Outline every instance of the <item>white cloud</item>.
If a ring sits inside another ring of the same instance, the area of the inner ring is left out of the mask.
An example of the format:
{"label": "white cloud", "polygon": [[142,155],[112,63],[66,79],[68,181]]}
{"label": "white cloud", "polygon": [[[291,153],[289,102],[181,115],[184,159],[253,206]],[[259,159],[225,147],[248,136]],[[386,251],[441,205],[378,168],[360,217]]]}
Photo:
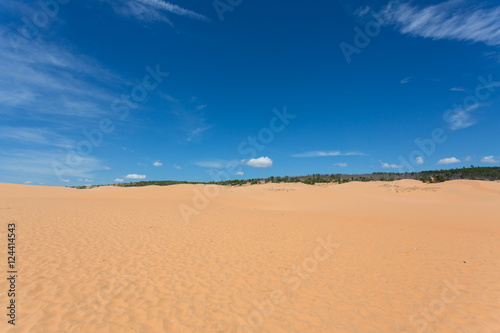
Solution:
{"label": "white cloud", "polygon": [[153,164],[153,166],[159,167],[163,165],[164,164],[158,161],[155,161]]}
{"label": "white cloud", "polygon": [[464,160],[464,161],[468,162],[472,160],[472,157],[471,156],[467,156]]}
{"label": "white cloud", "polygon": [[151,22],[157,21],[169,23],[172,27],[174,25],[164,13],[168,13],[203,21],[211,21],[207,17],[190,10],[181,7],[172,3],[160,0],[128,0],[120,3],[110,2],[112,5],[116,13],[128,17],[133,17],[139,20]]}
{"label": "white cloud", "polygon": [[104,166],[104,169],[107,170],[111,170],[111,167],[107,166]]}
{"label": "white cloud", "polygon": [[51,149],[47,150],[35,149],[26,150],[22,149],[7,149],[4,146],[4,150],[0,150],[0,174],[3,178],[18,182],[24,182],[27,177],[32,177],[37,176],[37,181],[43,181],[46,183],[57,181],[58,177],[66,180],[70,177],[81,178],[94,178],[92,172],[104,169],[100,161],[94,157],[84,157],[77,155],[68,155],[68,151],[61,149]]}
{"label": "white cloud", "polygon": [[347,163],[338,163],[334,164],[334,166],[343,167],[347,167]]}
{"label": "white cloud", "polygon": [[146,175],[130,174],[129,174],[124,177],[124,178],[129,179],[138,180],[142,180],[146,179]]}
{"label": "white cloud", "polygon": [[297,154],[292,155],[292,157],[315,157],[336,156],[352,156],[356,155],[360,156],[365,154],[364,153],[354,152],[342,153],[339,151],[311,151],[309,152],[308,152]]}
{"label": "white cloud", "polygon": [[481,162],[484,163],[500,163],[500,161],[499,160],[495,160],[494,156],[492,155],[490,156],[486,156],[481,159]]}
{"label": "white cloud", "polygon": [[[78,177],[93,178],[91,172],[105,169],[94,154],[78,154],[75,150],[77,143],[87,140],[82,130],[92,131],[100,120],[113,114],[110,108],[110,103],[119,96],[128,82],[104,67],[96,60],[76,52],[74,47],[66,45],[59,45],[47,42],[45,38],[21,39],[10,44],[9,33],[0,27],[0,114],[2,125],[0,131],[0,158],[2,162],[0,169],[1,177],[21,183],[27,178],[36,175],[36,181],[52,184]],[[52,166],[53,162],[61,166],[61,173],[57,176]],[[36,123],[38,127],[20,126],[15,125]],[[85,152],[86,147],[80,146]]]}
{"label": "white cloud", "polygon": [[67,183],[71,181],[69,179],[65,179],[61,178],[62,183],[63,182],[66,182]]}
{"label": "white cloud", "polygon": [[31,184],[33,182],[31,181],[26,181],[23,183],[27,184]]}
{"label": "white cloud", "polygon": [[359,16],[362,17],[366,15],[370,10],[370,7],[368,6],[364,6],[366,7],[361,7],[355,10],[354,14]]}
{"label": "white cloud", "polygon": [[235,173],[237,174],[235,175],[243,176],[244,174],[244,172],[243,171],[239,171]]}
{"label": "white cloud", "polygon": [[462,1],[451,0],[434,5],[430,5],[422,8],[412,5],[410,2],[404,3],[397,1],[392,1],[383,9],[382,14],[386,24],[395,25],[402,34],[406,34],[434,39],[446,39],[475,42],[482,42],[488,45],[500,45],[500,7],[486,8],[481,8],[477,5],[474,7],[464,8]]}
{"label": "white cloud", "polygon": [[124,179],[122,178],[118,178],[114,179],[114,182],[123,182]]}
{"label": "white cloud", "polygon": [[[496,81],[498,82],[490,82],[492,83],[491,84],[486,85],[479,88],[478,90],[480,91],[486,89],[488,89],[498,87],[500,86],[500,82]],[[491,81],[492,74],[491,76],[491,74],[489,75],[490,81]],[[500,55],[499,57],[499,62],[500,60]]]}
{"label": "white cloud", "polygon": [[450,124],[450,128],[453,130],[463,129],[471,126],[475,124],[476,120],[472,118],[471,114],[473,110],[477,109],[479,107],[478,103],[467,108],[459,108],[445,112],[444,119]]}
{"label": "white cloud", "polygon": [[458,87],[454,87],[449,89],[452,91],[463,92],[466,90],[463,88]]}
{"label": "white cloud", "polygon": [[442,159],[437,162],[438,165],[444,165],[457,163],[461,162],[460,160],[454,157],[449,157],[451,158],[446,158]]}
{"label": "white cloud", "polygon": [[155,8],[175,14],[181,16],[189,17],[195,19],[210,21],[207,17],[189,10],[182,8],[174,4],[160,0],[137,0],[140,2],[150,5]]}
{"label": "white cloud", "polygon": [[219,160],[209,160],[207,161],[200,161],[193,163],[196,165],[201,167],[218,169],[219,168],[223,168],[226,163],[226,162]]}
{"label": "white cloud", "polygon": [[424,162],[423,158],[421,156],[417,156],[415,160],[417,164],[423,164]]}
{"label": "white cloud", "polygon": [[413,77],[407,77],[403,79],[399,82],[402,84],[405,84],[410,82],[412,78]]}
{"label": "white cloud", "polygon": [[[57,115],[60,122],[68,126],[67,117],[80,117],[74,127],[81,128],[84,120],[90,121],[94,118],[101,118],[109,113],[109,101],[115,99],[117,95],[109,89],[117,84],[126,82],[99,64],[96,60],[80,55],[75,56],[69,48],[62,47],[47,43],[40,39],[21,42],[12,46],[6,33],[0,28],[0,71],[3,75],[0,79],[0,114],[14,114],[18,117],[47,121],[46,114]],[[39,130],[35,135],[48,134],[42,130]]]}
{"label": "white cloud", "polygon": [[401,167],[402,166],[399,166],[395,164],[382,163],[382,167],[384,168],[388,168],[397,169]]}
{"label": "white cloud", "polygon": [[193,163],[195,165],[206,168],[217,169],[228,168],[240,165],[246,164],[245,161],[247,160],[230,160],[215,159],[211,160],[197,161]]}
{"label": "white cloud", "polygon": [[70,149],[75,147],[75,142],[62,135],[56,133],[52,130],[39,128],[19,127],[5,126],[0,126],[0,140],[13,141],[17,143],[21,143],[33,145],[33,144],[57,147]]}
{"label": "white cloud", "polygon": [[160,92],[159,94],[161,98],[162,98],[169,101],[174,103],[178,103],[179,101],[179,100],[168,94],[167,94]]}
{"label": "white cloud", "polygon": [[212,128],[214,126],[212,125],[207,125],[209,126],[197,127],[195,128],[187,131],[188,137],[187,136],[187,141],[191,142],[192,141],[199,136],[204,132]]}
{"label": "white cloud", "polygon": [[179,170],[182,168],[178,165],[174,164],[174,168]]}
{"label": "white cloud", "polygon": [[208,124],[206,118],[203,113],[201,109],[194,108],[188,104],[187,106],[180,103],[176,103],[176,104],[172,109],[170,113],[179,119],[175,128],[182,133],[185,137],[188,142],[199,142],[203,134],[214,127],[214,125]]}
{"label": "white cloud", "polygon": [[267,168],[272,167],[273,161],[268,157],[261,157],[254,159],[250,159],[246,164],[249,166],[257,168]]}

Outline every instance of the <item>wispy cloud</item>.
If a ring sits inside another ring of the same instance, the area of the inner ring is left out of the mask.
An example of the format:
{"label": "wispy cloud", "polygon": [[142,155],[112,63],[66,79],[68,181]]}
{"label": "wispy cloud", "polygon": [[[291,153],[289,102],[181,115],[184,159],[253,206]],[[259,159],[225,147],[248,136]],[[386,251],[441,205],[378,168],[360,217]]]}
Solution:
{"label": "wispy cloud", "polygon": [[208,168],[219,169],[225,167],[227,164],[227,162],[222,160],[206,160],[204,161],[200,161],[194,162],[194,164],[201,167]]}
{"label": "wispy cloud", "polygon": [[6,126],[0,126],[0,140],[15,142],[17,144],[42,145],[65,148],[74,148],[75,142],[62,135],[59,134],[52,130],[40,128],[20,127]]}
{"label": "wispy cloud", "polygon": [[416,6],[408,2],[404,3],[397,1],[391,1],[382,11],[384,17],[387,24],[391,24],[396,26],[402,34],[409,34],[409,35],[435,39],[447,39],[474,42],[480,42],[493,46],[500,45],[500,7],[486,8],[482,8],[478,6],[467,8],[462,7],[464,1],[451,0],[436,5],[432,5],[421,7]]}
{"label": "wispy cloud", "polygon": [[436,163],[439,165],[445,165],[457,163],[461,162],[460,160],[454,157],[449,157],[451,158],[445,158],[441,159]]}
{"label": "wispy cloud", "polygon": [[212,125],[207,125],[209,126],[198,127],[188,131],[187,141],[193,141],[194,139],[198,137],[204,132],[212,128],[214,126]]}
{"label": "wispy cloud", "polygon": [[179,16],[202,21],[208,22],[211,20],[205,16],[188,9],[183,8],[175,4],[160,0],[128,0],[126,1],[117,3],[111,2],[112,5],[116,13],[123,16],[130,17],[143,21],[152,22],[158,21],[167,23],[173,26],[173,24],[167,14],[173,14]]}
{"label": "wispy cloud", "polygon": [[159,96],[164,99],[174,103],[178,103],[179,101],[179,100],[168,94],[167,94],[160,92],[159,91]]}
{"label": "wispy cloud", "polygon": [[370,10],[370,7],[368,6],[364,6],[366,7],[360,7],[355,10],[354,14],[361,17],[365,16]]}
{"label": "wispy cloud", "polygon": [[466,90],[463,88],[458,87],[454,87],[449,89],[451,90],[449,91],[463,92]]}
{"label": "wispy cloud", "polygon": [[399,82],[402,84],[406,84],[410,82],[412,78],[413,77],[407,77],[403,79]]}
{"label": "wispy cloud", "polygon": [[343,167],[347,167],[347,163],[338,163],[334,164],[334,166]]}
{"label": "wispy cloud", "polygon": [[475,124],[476,120],[472,116],[472,112],[479,107],[479,103],[466,108],[465,107],[454,109],[456,110],[451,110],[445,113],[445,117],[446,121],[450,124],[450,128],[453,130],[463,129],[471,126]]}
{"label": "wispy cloud", "polygon": [[82,56],[75,57],[72,52],[66,48],[47,43],[39,39],[17,45],[12,47],[4,31],[0,29],[0,71],[2,75],[0,79],[0,114],[22,118],[45,120],[44,115],[56,115],[62,120],[71,118],[76,116],[83,120],[104,116],[108,111],[109,105],[116,96],[112,93],[110,88],[117,87],[125,82],[122,78],[98,64],[95,60]]}
{"label": "wispy cloud", "polygon": [[180,136],[185,138],[186,141],[191,142],[196,142],[200,140],[202,136],[202,134],[214,127],[215,125],[207,124],[207,120],[202,111],[194,106],[186,105],[178,101],[174,102],[171,113],[176,116],[177,120],[176,130],[183,132]]}
{"label": "wispy cloud", "polygon": [[415,161],[416,163],[421,165],[422,163],[423,165],[424,161],[422,157],[421,156],[417,156],[419,157],[416,157]]}
{"label": "wispy cloud", "polygon": [[151,165],[158,167],[162,166],[164,164],[158,161],[156,161]]}
{"label": "wispy cloud", "polygon": [[[104,170],[104,166],[100,160],[94,157],[79,157],[73,160],[71,165],[67,165],[67,154],[66,150],[57,148],[48,148],[43,150],[31,149],[22,149],[0,150],[0,160],[3,160],[0,164],[0,174],[4,177],[19,182],[24,181],[27,175],[29,175],[38,182],[42,181],[56,183],[63,179],[74,178],[84,178],[95,179],[93,172]],[[58,179],[54,170],[54,162],[64,166],[62,177]]]}
{"label": "wispy cloud", "polygon": [[339,151],[311,151],[309,152],[301,153],[292,155],[292,157],[316,157],[337,156],[361,156],[366,154],[358,152],[353,152],[343,153]]}

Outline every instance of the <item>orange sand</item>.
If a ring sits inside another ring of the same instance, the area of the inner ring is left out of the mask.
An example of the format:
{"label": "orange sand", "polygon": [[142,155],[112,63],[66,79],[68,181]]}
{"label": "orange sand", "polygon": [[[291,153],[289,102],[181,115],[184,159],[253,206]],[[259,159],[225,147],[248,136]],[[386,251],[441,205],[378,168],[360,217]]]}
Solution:
{"label": "orange sand", "polygon": [[[388,183],[379,182],[336,185],[273,184],[237,187],[190,185],[137,188],[102,187],[88,190],[20,185],[0,184],[0,245],[2,249],[0,282],[1,332],[371,332],[500,332],[500,182],[461,181],[433,184],[405,180]],[[7,224],[12,222],[17,225],[17,316],[15,330],[7,322]],[[203,193],[218,190],[216,197],[206,199]]]}

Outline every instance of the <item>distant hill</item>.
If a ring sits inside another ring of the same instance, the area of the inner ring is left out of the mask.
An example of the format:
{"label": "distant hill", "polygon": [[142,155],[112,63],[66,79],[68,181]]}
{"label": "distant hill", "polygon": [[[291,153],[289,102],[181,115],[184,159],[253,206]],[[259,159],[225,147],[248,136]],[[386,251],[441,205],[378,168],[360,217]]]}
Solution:
{"label": "distant hill", "polygon": [[232,186],[239,186],[247,184],[272,183],[302,183],[306,184],[327,183],[333,182],[340,183],[344,183],[352,181],[361,181],[365,182],[372,181],[391,181],[403,179],[412,179],[419,180],[430,183],[437,183],[451,180],[462,179],[491,181],[500,180],[500,167],[476,167],[472,166],[469,168],[461,168],[445,170],[434,170],[417,172],[393,173],[352,174],[315,174],[303,176],[297,176],[291,177],[287,176],[281,177],[256,178],[243,180],[239,179],[215,182],[199,182],[177,181],[146,181],[123,183],[104,185],[78,186],[73,186],[73,188],[85,189],[100,186],[134,187],[154,185],[159,186],[166,186],[180,184],[212,184]]}

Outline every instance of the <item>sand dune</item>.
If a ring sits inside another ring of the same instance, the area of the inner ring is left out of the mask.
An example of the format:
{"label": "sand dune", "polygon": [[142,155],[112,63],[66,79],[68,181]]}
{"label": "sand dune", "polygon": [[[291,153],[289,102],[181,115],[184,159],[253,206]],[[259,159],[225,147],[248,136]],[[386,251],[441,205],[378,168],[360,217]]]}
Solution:
{"label": "sand dune", "polygon": [[[4,313],[0,332],[377,332],[500,332],[500,183],[461,180],[432,185],[406,180],[393,182],[350,183],[341,185],[272,184],[237,187],[190,185],[136,188],[103,187],[86,190],[22,185],[0,184],[1,248],[7,249],[7,224],[14,220],[17,226],[18,308],[15,330]],[[0,280],[0,302],[6,314],[8,282],[3,276]],[[6,267],[7,256],[4,252],[2,267]]]}

